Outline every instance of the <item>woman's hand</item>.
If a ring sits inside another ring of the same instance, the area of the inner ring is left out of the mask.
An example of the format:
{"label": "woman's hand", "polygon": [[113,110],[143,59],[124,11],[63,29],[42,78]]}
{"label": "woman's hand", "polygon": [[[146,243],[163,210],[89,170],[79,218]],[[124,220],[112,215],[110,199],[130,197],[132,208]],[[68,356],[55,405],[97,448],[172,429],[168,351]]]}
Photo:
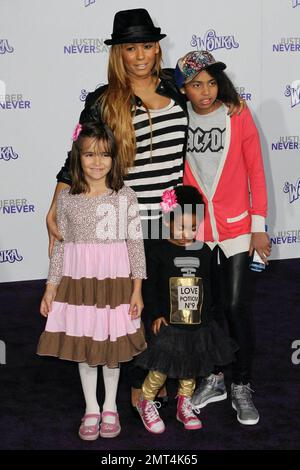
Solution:
{"label": "woman's hand", "polygon": [[141,316],[142,311],[144,307],[143,301],[141,293],[141,292],[140,288],[139,290],[134,290],[131,297],[129,313],[131,317],[132,321],[134,319],[140,318]]}
{"label": "woman's hand", "polygon": [[56,285],[49,283],[46,288],[45,292],[41,301],[40,308],[40,312],[42,316],[47,317],[50,311],[51,311],[52,303],[56,295],[57,289],[57,285]]}
{"label": "woman's hand", "polygon": [[163,317],[159,317],[159,318],[155,320],[152,324],[152,330],[155,335],[157,335],[159,332],[162,324],[165,324],[163,325],[168,326],[168,324],[165,318]]}
{"label": "woman's hand", "polygon": [[63,241],[63,238],[59,232],[57,224],[56,215],[56,211],[57,199],[59,194],[62,189],[70,189],[70,186],[68,184],[59,182],[56,186],[52,201],[51,206],[47,215],[46,220],[47,227],[49,239],[48,255],[50,259],[53,250],[54,244],[56,240]]}
{"label": "woman's hand", "polygon": [[55,211],[54,214],[51,208],[47,215],[46,220],[47,227],[49,240],[48,253],[49,258],[50,258],[53,250],[54,244],[56,240],[62,241],[64,239],[63,238],[59,232],[55,215]]}
{"label": "woman's hand", "polygon": [[251,234],[251,239],[249,252],[249,256],[252,256],[254,251],[255,250],[267,266],[268,263],[267,257],[269,257],[271,253],[271,245],[269,237],[267,233],[263,232],[256,232]]}
{"label": "woman's hand", "polygon": [[239,105],[235,105],[231,103],[226,103],[226,105],[228,108],[228,112],[227,114],[231,117],[234,115],[240,115],[243,110],[243,109],[247,107],[246,101],[242,99],[240,99]]}

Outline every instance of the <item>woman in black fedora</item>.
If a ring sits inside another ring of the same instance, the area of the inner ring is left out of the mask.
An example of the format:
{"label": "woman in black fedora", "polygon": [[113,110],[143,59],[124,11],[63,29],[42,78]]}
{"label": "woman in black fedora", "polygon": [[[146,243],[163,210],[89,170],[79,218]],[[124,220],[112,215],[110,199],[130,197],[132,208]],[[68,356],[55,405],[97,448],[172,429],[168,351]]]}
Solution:
{"label": "woman in black fedora", "polygon": [[[105,122],[113,131],[117,142],[119,163],[124,175],[125,183],[135,190],[140,206],[140,212],[143,223],[146,257],[148,256],[151,246],[159,242],[161,227],[161,214],[159,202],[164,191],[182,183],[183,177],[183,163],[187,139],[187,114],[185,97],[176,88],[173,69],[161,69],[162,54],[159,41],[165,37],[160,28],[156,27],[146,9],[134,9],[117,12],[114,19],[113,32],[110,39],[104,42],[111,46],[109,55],[108,74],[108,84],[97,89],[87,96],[85,107],[80,116],[80,123],[97,120]],[[58,182],[52,204],[47,217],[47,222],[50,238],[50,251],[55,240],[60,238],[56,224],[56,199],[59,192],[70,184],[69,163],[69,156],[57,177]],[[144,373],[135,368],[132,380],[132,405],[136,404],[138,397],[138,391],[144,379]],[[144,317],[146,330],[150,330],[147,320],[146,311]]]}

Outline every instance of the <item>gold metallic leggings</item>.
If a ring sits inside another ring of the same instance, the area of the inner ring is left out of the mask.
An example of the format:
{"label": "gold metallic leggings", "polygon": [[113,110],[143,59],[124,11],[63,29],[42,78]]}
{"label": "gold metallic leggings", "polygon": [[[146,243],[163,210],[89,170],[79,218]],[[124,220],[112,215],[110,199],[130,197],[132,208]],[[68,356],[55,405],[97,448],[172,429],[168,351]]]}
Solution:
{"label": "gold metallic leggings", "polygon": [[[167,377],[166,375],[157,371],[150,371],[147,376],[142,386],[143,397],[148,400],[154,400],[159,390],[161,389],[165,382]],[[192,397],[195,387],[195,379],[179,379],[178,395],[182,395],[188,397]]]}

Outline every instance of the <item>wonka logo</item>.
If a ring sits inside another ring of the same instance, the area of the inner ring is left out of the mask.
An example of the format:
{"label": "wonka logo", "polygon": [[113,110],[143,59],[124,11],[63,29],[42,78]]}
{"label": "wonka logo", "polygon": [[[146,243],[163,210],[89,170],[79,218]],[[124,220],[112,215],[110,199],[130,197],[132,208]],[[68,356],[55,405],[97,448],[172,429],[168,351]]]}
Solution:
{"label": "wonka logo", "polygon": [[0,251],[0,263],[4,263],[6,262],[13,263],[17,261],[22,261],[23,259],[24,258],[20,255],[18,253],[17,249],[8,249],[10,250],[6,250]]}
{"label": "wonka logo", "polygon": [[11,159],[15,159],[19,158],[18,154],[14,152],[13,148],[10,146],[6,147],[0,147],[0,160],[3,160],[8,161]]}
{"label": "wonka logo", "polygon": [[80,93],[80,101],[84,102],[86,99],[88,93],[89,93],[86,89],[82,89]]}
{"label": "wonka logo", "polygon": [[10,46],[7,39],[0,39],[0,54],[11,53],[15,50],[14,49],[12,46]]}
{"label": "wonka logo", "polygon": [[[80,98],[80,101],[84,102],[86,99],[89,92],[85,89],[82,89],[80,93],[79,100]],[[106,85],[104,83],[99,83],[95,88],[96,91],[99,87]]]}
{"label": "wonka logo", "polygon": [[95,0],[84,0],[84,6],[87,7],[95,3],[97,1]]}
{"label": "wonka logo", "polygon": [[208,51],[212,51],[218,49],[230,49],[239,47],[239,43],[237,43],[233,35],[217,36],[215,30],[211,29],[205,33],[203,38],[196,36],[198,35],[193,35],[190,43],[192,47],[196,47],[198,50],[203,49]]}
{"label": "wonka logo", "polygon": [[295,80],[291,85],[287,85],[284,94],[287,97],[291,97],[291,106],[292,108],[300,104],[300,80]]}
{"label": "wonka logo", "polygon": [[289,196],[289,202],[292,203],[300,198],[300,179],[299,177],[295,185],[291,184],[293,183],[286,182],[283,188],[283,192],[288,194]]}

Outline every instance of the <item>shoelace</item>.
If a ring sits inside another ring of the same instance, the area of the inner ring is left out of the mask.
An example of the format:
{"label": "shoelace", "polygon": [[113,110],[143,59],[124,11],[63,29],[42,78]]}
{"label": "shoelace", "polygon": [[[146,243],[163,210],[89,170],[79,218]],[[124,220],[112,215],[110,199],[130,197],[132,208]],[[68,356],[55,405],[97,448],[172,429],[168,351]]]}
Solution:
{"label": "shoelace", "polygon": [[161,403],[159,402],[153,401],[149,401],[146,406],[145,409],[145,411],[146,419],[151,422],[155,420],[158,416],[159,418],[159,414],[157,410],[158,409],[161,407]]}
{"label": "shoelace", "polygon": [[212,388],[216,382],[217,380],[216,376],[208,376],[210,377],[206,378],[206,381],[209,387],[210,386]]}
{"label": "shoelace", "polygon": [[253,405],[251,393],[256,393],[247,385],[238,385],[234,390],[234,394],[238,400],[239,400],[244,404],[254,408],[254,403]]}
{"label": "shoelace", "polygon": [[195,418],[194,412],[195,413],[200,414],[200,410],[194,410],[190,401],[189,400],[185,400],[183,404],[182,411],[185,418]]}

